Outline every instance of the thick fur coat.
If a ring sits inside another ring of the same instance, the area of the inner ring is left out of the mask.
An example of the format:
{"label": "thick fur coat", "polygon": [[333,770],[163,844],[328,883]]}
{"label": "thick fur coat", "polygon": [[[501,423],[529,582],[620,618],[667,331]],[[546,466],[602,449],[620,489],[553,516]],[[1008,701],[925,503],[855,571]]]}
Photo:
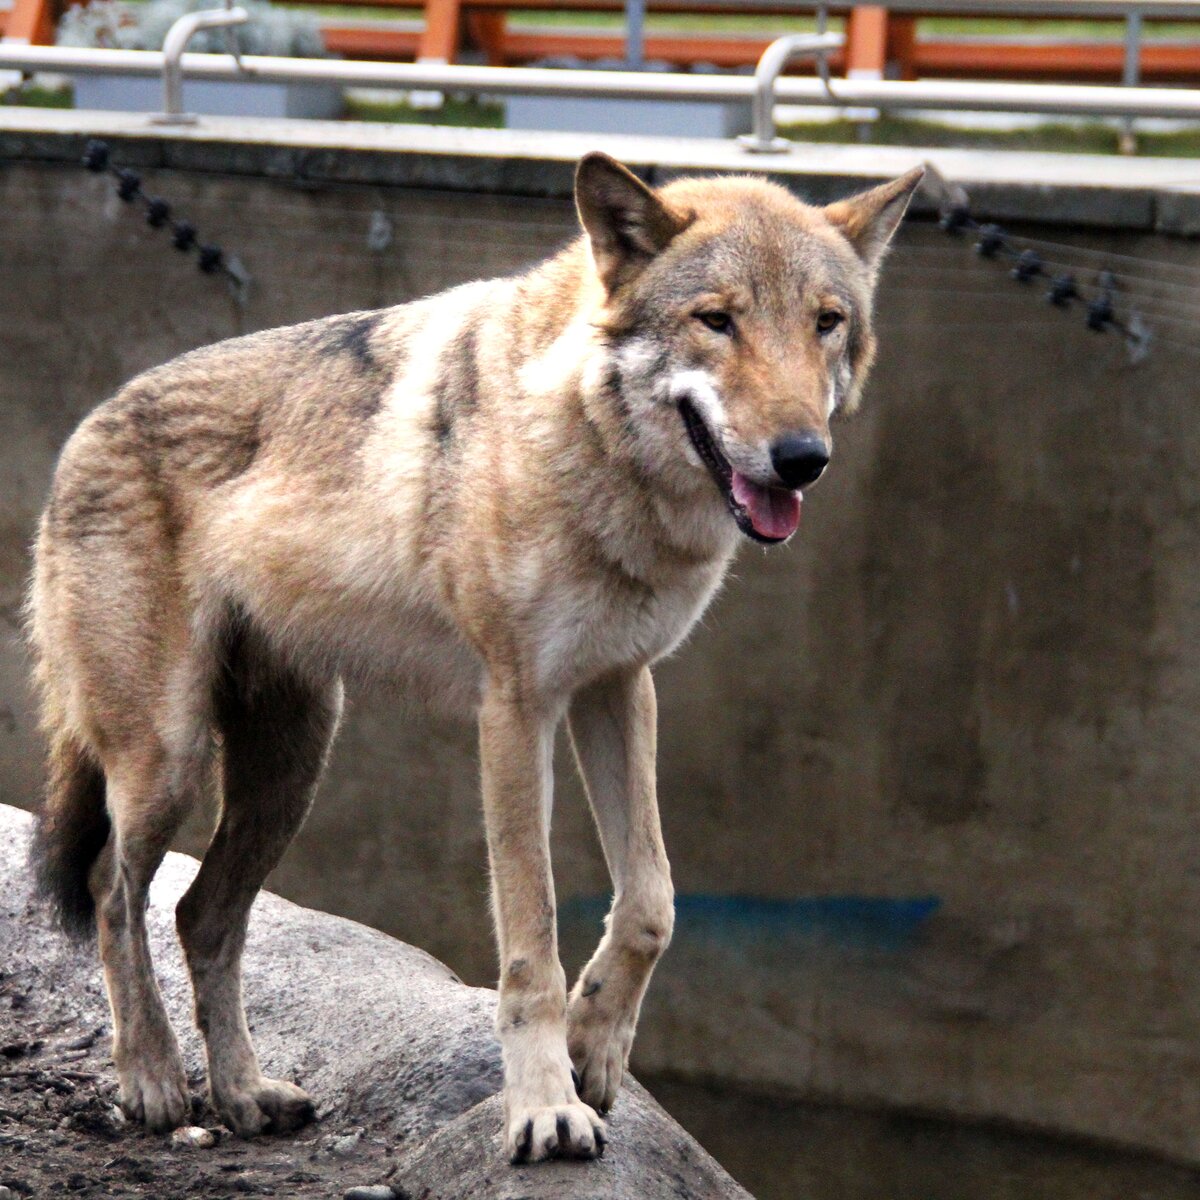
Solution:
{"label": "thick fur coat", "polygon": [[[579,166],[576,197],[584,235],[540,267],[517,277],[471,284],[423,301],[251,335],[197,351],[137,378],[85,420],[63,451],[38,536],[28,615],[50,746],[49,786],[36,840],[43,883],[69,925],[95,922],[114,1019],[114,1053],[124,1108],[157,1130],[182,1122],[190,1106],[182,1062],[155,983],[143,921],[147,889],[176,828],[216,776],[222,800],[218,830],[177,916],[207,1047],[212,1102],[239,1134],[296,1127],[313,1109],[298,1086],[261,1075],[241,1005],[240,960],[250,902],[305,816],[340,715],[342,681],[383,680],[430,704],[477,719],[500,966],[498,1032],[505,1060],[506,1150],[514,1160],[599,1154],[650,974],[672,935],[672,888],[656,810],[653,663],[680,643],[718,588],[741,537],[778,543],[796,530],[802,493],[829,461],[829,417],[854,403],[874,355],[870,310],[879,260],[921,172],[824,209],[807,206],[779,187],[749,178],[683,180],[654,193],[608,157],[591,154]],[[566,718],[614,883],[614,903],[600,947],[570,992],[558,959],[548,840],[553,733]]]}

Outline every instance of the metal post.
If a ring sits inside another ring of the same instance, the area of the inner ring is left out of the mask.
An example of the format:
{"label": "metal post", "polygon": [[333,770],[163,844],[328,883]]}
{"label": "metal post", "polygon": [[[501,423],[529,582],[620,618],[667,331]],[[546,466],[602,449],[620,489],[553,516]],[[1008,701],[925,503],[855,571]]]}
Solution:
{"label": "metal post", "polygon": [[628,70],[640,70],[644,68],[645,59],[644,50],[645,0],[625,0],[625,64]]}
{"label": "metal post", "polygon": [[[1143,16],[1141,10],[1130,10],[1126,17],[1125,47],[1122,78],[1122,84],[1126,87],[1137,87],[1140,82],[1140,60],[1143,25]],[[1124,118],[1120,144],[1121,153],[1132,154],[1136,152],[1136,137],[1133,117]]]}
{"label": "metal post", "polygon": [[816,56],[819,65],[819,74],[831,100],[836,99],[830,87],[828,72],[823,60],[828,51],[842,45],[841,35],[822,33],[783,36],[771,43],[763,53],[756,68],[753,107],[752,133],[738,139],[743,148],[752,153],[784,153],[791,143],[775,136],[774,114],[775,88],[779,76],[788,63],[801,56]]}
{"label": "metal post", "polygon": [[1125,53],[1124,57],[1122,82],[1124,86],[1133,87],[1140,83],[1140,58],[1143,27],[1143,16],[1140,10],[1131,10],[1127,13],[1126,20]]}
{"label": "metal post", "polygon": [[239,6],[220,10],[210,10],[188,13],[178,19],[169,29],[163,43],[163,62],[164,112],[151,116],[151,122],[157,124],[196,124],[197,116],[184,112],[182,101],[182,56],[188,42],[199,30],[237,25],[248,21],[249,13]]}

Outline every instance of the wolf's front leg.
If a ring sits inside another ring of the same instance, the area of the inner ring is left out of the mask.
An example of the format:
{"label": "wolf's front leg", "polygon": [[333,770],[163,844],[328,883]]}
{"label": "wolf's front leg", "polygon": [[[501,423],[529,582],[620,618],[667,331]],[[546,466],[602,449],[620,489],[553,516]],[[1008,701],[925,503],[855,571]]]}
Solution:
{"label": "wolf's front leg", "polygon": [[604,937],[573,990],[568,1011],[568,1044],[581,1081],[580,1097],[604,1113],[612,1106],[626,1068],[640,1007],[652,970],[669,942],[673,926],[673,890],[659,823],[655,779],[656,707],[653,682],[647,667],[610,677],[579,692],[572,701],[569,720],[572,738],[614,884],[615,897]]}
{"label": "wolf's front leg", "polygon": [[514,1163],[562,1156],[589,1158],[601,1154],[605,1140],[604,1122],[577,1096],[566,1041],[566,979],[558,958],[554,894],[549,852],[548,825],[552,794],[552,751],[556,715],[494,680],[488,686],[480,716],[482,782],[500,960],[499,1005],[496,1027],[504,1058],[505,1148]]}

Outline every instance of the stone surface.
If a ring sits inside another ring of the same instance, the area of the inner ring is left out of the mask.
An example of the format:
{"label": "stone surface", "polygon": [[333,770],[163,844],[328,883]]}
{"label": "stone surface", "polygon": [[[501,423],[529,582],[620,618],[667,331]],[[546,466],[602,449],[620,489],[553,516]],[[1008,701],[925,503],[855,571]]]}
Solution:
{"label": "stone surface", "polygon": [[[110,1121],[112,1072],[106,1037],[87,1048],[89,1060],[61,1060],[66,1044],[79,1041],[78,1027],[95,1027],[107,1019],[94,947],[68,945],[29,899],[25,854],[30,817],[0,805],[0,1040],[13,1049],[0,1067],[0,1185],[39,1194],[66,1173],[69,1191],[84,1197],[106,1197],[133,1172],[154,1196],[179,1195],[194,1189],[207,1193],[213,1180],[238,1174],[234,1192],[340,1196],[353,1175],[388,1175],[388,1186],[405,1195],[452,1200],[469,1197],[634,1200],[747,1200],[744,1191],[632,1080],[611,1116],[611,1143],[602,1161],[512,1168],[502,1155],[499,1049],[491,1034],[495,994],[465,985],[431,956],[350,921],[312,912],[265,893],[255,905],[247,951],[246,1007],[265,1072],[301,1082],[318,1104],[319,1123],[298,1135],[245,1142],[195,1126],[162,1139]],[[202,1076],[200,1050],[190,1019],[190,995],[173,930],[173,906],[194,873],[194,861],[172,854],[156,879],[151,898],[151,940],[164,997],[183,1046],[191,1083]],[[44,1095],[69,1098],[67,1116],[47,1115]],[[56,1143],[54,1130],[63,1119],[73,1135]]]}

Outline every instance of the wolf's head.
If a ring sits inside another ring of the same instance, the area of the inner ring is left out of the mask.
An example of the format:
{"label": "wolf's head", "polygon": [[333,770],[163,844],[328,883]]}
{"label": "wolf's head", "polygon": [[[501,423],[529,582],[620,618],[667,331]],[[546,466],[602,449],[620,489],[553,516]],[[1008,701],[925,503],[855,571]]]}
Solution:
{"label": "wolf's head", "polygon": [[836,410],[853,408],[874,356],[871,310],[876,278],[886,248],[923,173],[919,168],[892,182],[823,208],[808,206],[777,185],[746,177],[684,179],[654,192],[613,159],[597,152],[582,159],[576,177],[576,202],[605,298],[598,321],[607,337],[622,399],[634,412],[642,452],[666,475],[708,473],[743,533],[766,544],[785,541],[797,528],[802,489],[816,481],[830,459],[829,420]]}

